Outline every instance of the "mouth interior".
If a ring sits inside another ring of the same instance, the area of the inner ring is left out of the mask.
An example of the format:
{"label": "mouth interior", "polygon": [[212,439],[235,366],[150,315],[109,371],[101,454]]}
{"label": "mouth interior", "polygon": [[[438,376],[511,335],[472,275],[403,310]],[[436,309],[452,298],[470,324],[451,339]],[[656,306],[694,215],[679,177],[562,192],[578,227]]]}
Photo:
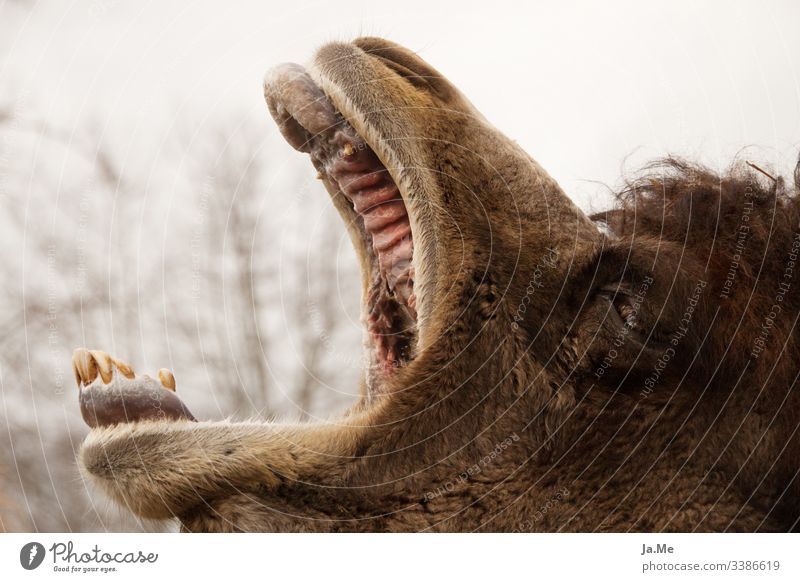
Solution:
{"label": "mouth interior", "polygon": [[284,136],[294,148],[309,154],[313,165],[333,196],[343,196],[346,220],[352,222],[360,235],[367,264],[369,285],[364,300],[366,327],[370,343],[368,384],[371,392],[381,391],[383,384],[381,380],[412,360],[417,334],[416,295],[414,291],[413,239],[408,212],[397,185],[368,143],[361,137],[304,70],[299,65],[284,65],[276,71],[266,89],[268,105]]}

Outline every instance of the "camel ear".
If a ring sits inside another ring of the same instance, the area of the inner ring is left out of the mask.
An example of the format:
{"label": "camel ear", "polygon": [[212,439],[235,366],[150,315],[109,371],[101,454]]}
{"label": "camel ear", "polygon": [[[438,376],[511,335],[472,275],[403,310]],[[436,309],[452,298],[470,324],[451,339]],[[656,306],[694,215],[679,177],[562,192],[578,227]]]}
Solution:
{"label": "camel ear", "polygon": [[624,213],[620,210],[611,210],[590,215],[589,218],[596,226],[599,232],[607,238],[612,240],[618,238],[619,233],[623,231],[623,221],[625,217]]}

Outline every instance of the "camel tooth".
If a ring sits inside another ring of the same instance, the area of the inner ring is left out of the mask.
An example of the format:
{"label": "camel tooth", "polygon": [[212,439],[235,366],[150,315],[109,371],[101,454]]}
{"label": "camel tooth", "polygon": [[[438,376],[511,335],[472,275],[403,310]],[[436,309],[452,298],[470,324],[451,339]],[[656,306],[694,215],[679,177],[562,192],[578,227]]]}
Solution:
{"label": "camel tooth", "polygon": [[73,354],[73,370],[79,387],[91,384],[96,378],[98,374],[97,365],[90,352],[83,348],[77,348]]}
{"label": "camel tooth", "polygon": [[113,367],[112,360],[109,354],[103,351],[97,350],[92,350],[91,355],[95,361],[101,377],[104,383],[108,384],[111,380],[113,376]]}
{"label": "camel tooth", "polygon": [[112,357],[111,359],[114,366],[128,379],[135,379],[135,373],[132,367],[126,363],[116,359]]}
{"label": "camel tooth", "polygon": [[176,391],[176,384],[174,376],[170,369],[163,368],[158,371],[158,377],[162,384],[165,388],[174,392]]}

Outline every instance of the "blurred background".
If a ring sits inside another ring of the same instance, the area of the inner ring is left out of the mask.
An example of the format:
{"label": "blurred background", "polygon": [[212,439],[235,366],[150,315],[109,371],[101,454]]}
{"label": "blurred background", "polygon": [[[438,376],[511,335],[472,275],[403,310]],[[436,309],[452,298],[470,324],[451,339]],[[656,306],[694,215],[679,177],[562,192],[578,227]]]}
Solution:
{"label": "blurred background", "polygon": [[132,364],[138,373],[173,368],[182,397],[198,417],[315,419],[337,414],[356,399],[361,346],[358,270],[346,233],[307,160],[283,143],[263,104],[261,80],[270,66],[285,61],[304,61],[325,41],[380,35],[411,47],[449,77],[495,125],[521,143],[587,212],[607,208],[624,175],[667,153],[693,158],[722,170],[737,156],[789,176],[800,148],[800,3],[794,2],[585,2],[296,2],[50,1],[0,0],[0,345],[0,531],[87,531],[152,530],[170,526],[139,522],[92,493],[76,469],[75,453],[87,430],[80,417],[70,360],[74,347],[100,348]]}

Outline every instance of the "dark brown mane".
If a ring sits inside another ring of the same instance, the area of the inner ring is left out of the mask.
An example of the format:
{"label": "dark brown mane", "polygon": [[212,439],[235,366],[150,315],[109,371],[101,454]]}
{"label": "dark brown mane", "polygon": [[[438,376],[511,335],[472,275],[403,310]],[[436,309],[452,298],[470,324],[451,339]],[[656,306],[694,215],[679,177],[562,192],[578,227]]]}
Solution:
{"label": "dark brown mane", "polygon": [[[800,211],[797,200],[800,180],[800,160],[794,172],[794,184],[788,187],[782,177],[774,178],[750,162],[738,162],[723,175],[704,167],[679,158],[671,157],[650,164],[615,195],[619,208],[592,217],[602,219],[608,215],[613,231],[621,236],[645,234],[689,245],[697,249],[705,248],[719,259],[733,255],[735,244],[730,248],[724,244],[735,237],[727,236],[738,230],[745,203],[749,200],[753,202],[749,238],[760,251],[776,248],[791,238],[797,230]],[[712,240],[716,245],[707,245]]]}
{"label": "dark brown mane", "polygon": [[[718,174],[702,166],[675,158],[668,158],[650,165],[615,196],[619,207],[592,218],[604,220],[618,237],[634,240],[651,239],[656,244],[672,243],[680,248],[681,256],[691,257],[702,265],[709,287],[705,294],[707,308],[723,307],[716,318],[716,333],[707,335],[717,347],[716,354],[708,354],[709,361],[718,364],[722,357],[742,363],[753,353],[763,322],[774,302],[782,308],[767,341],[768,347],[749,359],[774,364],[784,343],[793,356],[785,363],[794,370],[797,352],[795,322],[800,308],[800,263],[792,267],[792,251],[800,234],[800,202],[799,198],[800,162],[795,170],[794,183],[788,186],[783,178],[772,178],[751,164],[737,163],[726,174]],[[789,283],[788,291],[779,295],[781,282]],[[773,354],[772,358],[761,357],[767,350]]]}

